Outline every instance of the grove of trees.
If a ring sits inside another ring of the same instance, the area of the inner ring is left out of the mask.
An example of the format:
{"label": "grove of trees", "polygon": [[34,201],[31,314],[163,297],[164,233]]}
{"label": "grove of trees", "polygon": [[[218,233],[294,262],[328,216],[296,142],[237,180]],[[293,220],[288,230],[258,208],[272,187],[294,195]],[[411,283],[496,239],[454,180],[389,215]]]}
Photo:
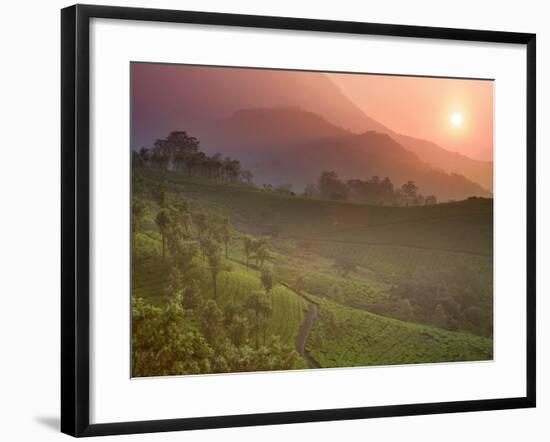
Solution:
{"label": "grove of trees", "polygon": [[[134,236],[142,234],[145,215],[154,209],[147,199],[159,207],[153,218],[159,232],[160,247],[157,255],[150,251],[147,257],[139,247],[133,247],[133,264],[145,259],[160,261],[169,268],[168,302],[162,306],[150,304],[142,298],[132,298],[132,367],[134,377],[239,371],[278,370],[295,368],[299,358],[293,346],[282,343],[277,335],[268,335],[268,325],[273,309],[273,291],[276,281],[273,269],[267,262],[270,258],[269,243],[263,238],[245,237],[242,246],[248,260],[259,270],[258,288],[239,301],[220,303],[218,281],[220,274],[231,271],[231,242],[236,232],[229,218],[193,205],[182,199],[174,201],[162,182],[147,191],[145,187],[137,185],[132,202],[132,228]],[[205,291],[204,284],[209,280],[210,290]]]}
{"label": "grove of trees", "polygon": [[432,205],[437,203],[436,197],[432,195],[426,197],[419,193],[418,188],[414,182],[409,180],[399,188],[395,188],[389,177],[382,179],[378,176],[374,176],[367,180],[352,179],[345,182],[339,178],[336,172],[332,171],[323,171],[320,176],[317,185],[311,184],[305,187],[304,192],[304,196],[309,197],[317,197],[331,200],[344,201],[348,200],[370,204],[383,205],[411,206],[426,205]]}
{"label": "grove of trees", "polygon": [[132,163],[134,167],[149,167],[161,170],[181,171],[190,176],[201,176],[227,183],[237,183],[252,184],[253,173],[242,168],[240,161],[228,157],[224,158],[219,153],[209,156],[200,149],[200,143],[198,139],[189,135],[184,131],[173,131],[166,138],[155,141],[154,146],[149,149],[142,147],[138,152],[133,151]]}

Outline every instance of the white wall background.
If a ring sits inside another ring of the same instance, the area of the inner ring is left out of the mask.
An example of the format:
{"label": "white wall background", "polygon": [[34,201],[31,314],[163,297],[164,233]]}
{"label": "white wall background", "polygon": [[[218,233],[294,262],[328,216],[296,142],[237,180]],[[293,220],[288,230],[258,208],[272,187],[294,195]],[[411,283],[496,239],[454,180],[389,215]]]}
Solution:
{"label": "white wall background", "polygon": [[[66,439],[58,433],[59,417],[59,114],[59,9],[69,4],[61,1],[29,1],[4,5],[1,18],[0,118],[2,122],[0,175],[0,352],[0,439],[12,441],[45,441]],[[450,2],[423,0],[393,0],[370,2],[343,0],[332,2],[284,0],[257,2],[250,0],[201,0],[113,1],[103,0],[103,4],[288,16],[517,31],[537,33],[538,45],[538,261],[539,405],[536,409],[309,424],[132,436],[107,437],[101,440],[168,441],[185,439],[191,441],[247,441],[314,440],[318,441],[357,440],[462,441],[466,439],[510,441],[524,440],[545,441],[550,438],[550,385],[546,380],[544,370],[548,370],[550,352],[546,343],[550,335],[550,326],[542,321],[549,308],[544,296],[550,285],[547,269],[550,249],[550,237],[541,227],[550,221],[550,178],[542,176],[545,164],[550,164],[550,155],[543,148],[548,137],[543,123],[550,118],[544,112],[550,104],[550,88],[546,87],[544,67],[550,44],[550,15],[543,1],[525,0],[521,2],[465,0]]]}

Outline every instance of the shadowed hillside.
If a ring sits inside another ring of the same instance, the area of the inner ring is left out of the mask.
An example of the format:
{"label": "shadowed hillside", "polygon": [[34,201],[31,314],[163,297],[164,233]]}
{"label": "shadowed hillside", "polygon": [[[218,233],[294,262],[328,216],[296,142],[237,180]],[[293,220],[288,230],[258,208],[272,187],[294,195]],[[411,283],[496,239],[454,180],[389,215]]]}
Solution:
{"label": "shadowed hillside", "polygon": [[240,110],[217,124],[215,132],[205,133],[201,138],[205,140],[205,150],[212,152],[220,151],[226,154],[243,159],[243,165],[254,171],[256,182],[278,184],[290,182],[298,189],[310,183],[315,183],[321,170],[334,170],[344,179],[377,175],[389,177],[393,183],[400,185],[408,180],[414,180],[424,193],[436,195],[440,200],[463,199],[472,196],[490,197],[490,193],[477,184],[458,174],[449,174],[429,165],[386,134],[372,131],[360,134],[354,134],[333,125],[319,115],[293,107],[269,109],[265,108]]}

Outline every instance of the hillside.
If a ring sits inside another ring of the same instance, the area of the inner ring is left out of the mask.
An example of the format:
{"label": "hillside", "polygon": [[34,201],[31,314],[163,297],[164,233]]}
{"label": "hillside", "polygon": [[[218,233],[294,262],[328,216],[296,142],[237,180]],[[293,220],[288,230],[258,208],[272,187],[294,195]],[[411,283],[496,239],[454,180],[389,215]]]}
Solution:
{"label": "hillside", "polygon": [[[293,345],[300,359],[286,368],[360,366],[492,359],[492,200],[480,199],[415,208],[383,207],[303,198],[260,190],[240,184],[226,184],[181,173],[139,169],[134,172],[135,192],[148,205],[140,232],[134,234],[133,253],[132,296],[163,310],[173,299],[173,277],[170,272],[170,261],[162,258],[161,234],[155,220],[162,208],[148,190],[162,183],[169,206],[184,201],[194,220],[201,213],[210,213],[212,217],[227,217],[232,227],[225,270],[218,276],[216,296],[207,262],[202,257],[184,279],[198,281],[198,289],[203,302],[214,299],[225,317],[241,318],[239,311],[251,295],[262,288],[261,279],[263,264],[245,255],[245,238],[256,238],[268,244],[267,264],[273,268],[275,283],[272,292],[272,311],[260,337],[260,342],[270,342],[272,336],[278,336],[282,345]],[[228,366],[211,366],[210,370],[248,371],[255,367],[274,369],[283,367],[260,362],[243,366],[238,360]],[[188,240],[194,241],[199,231],[191,230]],[[254,331],[249,335],[253,346]]]}
{"label": "hillside", "polygon": [[485,161],[475,160],[456,152],[451,152],[432,142],[397,133],[390,131],[389,133],[394,139],[427,163],[447,173],[456,173],[462,175],[479,184],[485,189],[492,191],[493,187],[493,163],[489,161]]}

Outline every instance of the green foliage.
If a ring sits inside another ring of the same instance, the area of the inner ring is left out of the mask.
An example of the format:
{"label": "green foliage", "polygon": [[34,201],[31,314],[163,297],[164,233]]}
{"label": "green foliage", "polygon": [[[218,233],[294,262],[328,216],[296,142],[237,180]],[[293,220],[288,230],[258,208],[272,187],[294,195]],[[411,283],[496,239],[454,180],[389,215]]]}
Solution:
{"label": "green foliage", "polygon": [[405,322],[373,314],[363,310],[353,309],[325,300],[318,300],[320,305],[318,318],[313,327],[312,333],[306,347],[310,353],[323,367],[346,366],[360,366],[459,361],[490,360],[493,354],[492,340],[467,334],[451,332],[428,326]]}
{"label": "green foliage", "polygon": [[260,278],[261,283],[267,295],[269,295],[275,284],[275,278],[273,269],[270,267],[264,267],[266,268],[262,268]]}
{"label": "green foliage", "polygon": [[134,377],[151,376],[158,376],[207,372],[210,370],[209,359],[212,354],[212,349],[201,335],[190,329],[185,327],[182,321],[183,313],[180,305],[173,302],[169,303],[163,308],[156,307],[146,304],[142,298],[132,299],[132,373]]}
{"label": "green foliage", "polygon": [[220,334],[220,330],[223,322],[223,313],[217,304],[215,300],[208,300],[200,311],[200,329],[210,344],[214,344],[217,338]]}
{"label": "green foliage", "polygon": [[143,200],[137,197],[132,197],[132,232],[136,232],[138,229],[142,228],[143,219],[147,211],[147,207]]}
{"label": "green foliage", "polygon": [[[141,304],[134,316],[142,322],[133,335],[133,370],[140,376],[302,368],[306,366],[294,348],[309,298],[319,303],[318,314],[306,343],[307,350],[324,367],[490,359],[492,355],[492,210],[492,201],[478,199],[456,203],[404,208],[373,206],[293,196],[284,192],[261,191],[212,173],[211,177],[190,162],[175,166],[155,166],[151,151],[147,167],[136,168],[133,177],[134,196],[145,208],[132,238],[132,299]],[[188,352],[180,352],[179,338],[185,336]],[[153,360],[155,346],[162,350],[157,365]],[[215,159],[231,168],[231,161]],[[155,188],[165,190],[162,199]],[[356,189],[368,188],[361,182]]]}

